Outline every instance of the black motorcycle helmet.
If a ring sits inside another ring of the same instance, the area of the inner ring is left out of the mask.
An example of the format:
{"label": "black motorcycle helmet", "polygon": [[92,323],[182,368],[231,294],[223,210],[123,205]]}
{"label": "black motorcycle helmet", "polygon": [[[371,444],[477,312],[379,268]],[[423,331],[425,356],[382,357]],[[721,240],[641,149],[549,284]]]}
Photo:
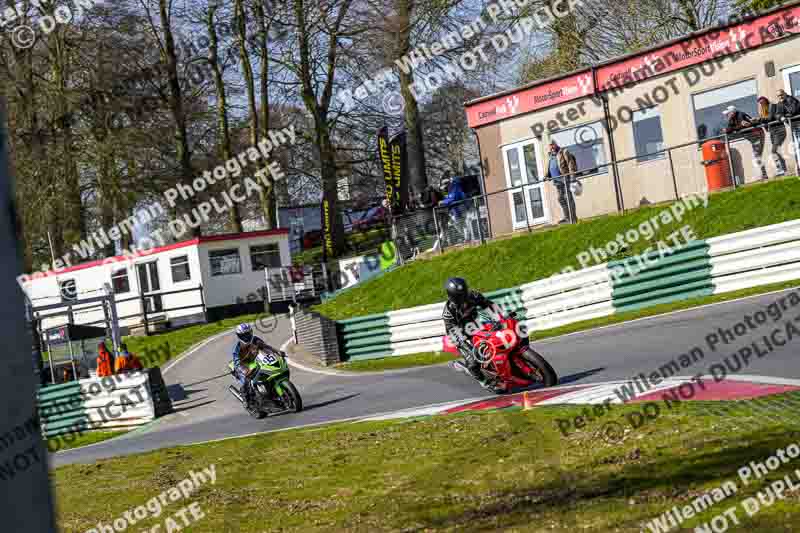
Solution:
{"label": "black motorcycle helmet", "polygon": [[445,289],[448,295],[449,300],[458,305],[463,304],[468,293],[468,286],[466,281],[462,278],[456,278],[449,278],[445,285]]}

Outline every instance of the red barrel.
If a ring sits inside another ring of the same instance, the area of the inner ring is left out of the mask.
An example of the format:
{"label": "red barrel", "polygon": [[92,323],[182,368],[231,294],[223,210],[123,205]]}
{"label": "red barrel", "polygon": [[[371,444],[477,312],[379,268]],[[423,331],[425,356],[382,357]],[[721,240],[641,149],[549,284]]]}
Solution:
{"label": "red barrel", "polygon": [[720,140],[710,140],[702,144],[702,155],[703,159],[702,163],[705,167],[705,169],[708,191],[715,191],[732,186],[732,181],[730,171],[729,156],[727,151],[725,142]]}

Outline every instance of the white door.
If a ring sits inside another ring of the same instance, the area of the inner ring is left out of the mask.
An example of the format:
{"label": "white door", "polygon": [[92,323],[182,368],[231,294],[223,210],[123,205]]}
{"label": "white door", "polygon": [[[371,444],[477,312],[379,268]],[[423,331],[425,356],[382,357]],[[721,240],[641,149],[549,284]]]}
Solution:
{"label": "white door", "polygon": [[800,65],[792,67],[783,70],[784,84],[785,85],[784,90],[796,98],[800,98]]}
{"label": "white door", "polygon": [[148,297],[147,295],[151,293],[157,293],[160,289],[160,285],[157,265],[157,261],[155,261],[136,265],[140,289],[142,294],[146,296],[144,300],[148,313],[156,313],[163,310],[162,300],[161,296],[157,294]]}
{"label": "white door", "polygon": [[543,173],[542,169],[541,146],[539,140],[532,139],[503,147],[503,158],[505,167],[507,186],[512,189],[508,191],[514,230],[530,226],[549,222],[550,217],[547,204],[544,200],[542,177]]}

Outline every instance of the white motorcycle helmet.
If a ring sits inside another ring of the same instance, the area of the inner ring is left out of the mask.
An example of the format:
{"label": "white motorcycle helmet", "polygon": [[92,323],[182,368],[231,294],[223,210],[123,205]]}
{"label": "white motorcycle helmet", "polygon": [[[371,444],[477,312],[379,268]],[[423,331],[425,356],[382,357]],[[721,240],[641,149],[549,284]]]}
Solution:
{"label": "white motorcycle helmet", "polygon": [[236,327],[235,331],[238,338],[244,345],[250,345],[252,342],[254,337],[252,328],[248,323],[243,323]]}

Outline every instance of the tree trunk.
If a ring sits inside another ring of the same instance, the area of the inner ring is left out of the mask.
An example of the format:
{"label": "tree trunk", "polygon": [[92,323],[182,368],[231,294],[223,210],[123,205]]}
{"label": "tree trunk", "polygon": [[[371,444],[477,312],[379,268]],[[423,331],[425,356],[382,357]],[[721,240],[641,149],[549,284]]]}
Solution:
{"label": "tree trunk", "polygon": [[[304,0],[294,0],[294,9],[298,28],[297,32],[299,44],[300,64],[299,76],[302,84],[301,96],[306,108],[313,118],[316,138],[320,156],[323,197],[322,211],[324,231],[326,218],[331,222],[329,235],[323,244],[323,260],[325,261],[338,257],[344,250],[344,235],[342,222],[338,210],[338,196],[335,149],[331,139],[327,115],[333,89],[333,83],[336,60],[337,34],[331,35],[328,47],[327,68],[327,82],[318,102],[313,79],[308,29],[306,25]],[[337,23],[337,27],[350,5],[350,0],[344,0]]]}
{"label": "tree trunk", "polygon": [[[217,115],[219,132],[221,136],[219,144],[219,156],[222,161],[228,161],[232,156],[232,152],[227,109],[227,94],[218,59],[218,40],[214,21],[217,5],[210,5],[206,22],[210,40],[209,57],[214,79],[217,99]],[[229,211],[229,220],[228,224],[230,231],[240,234],[243,230],[240,211],[238,203],[234,203]],[[229,174],[225,182],[229,191],[234,184],[233,179]]]}
{"label": "tree trunk", "polygon": [[[164,59],[167,72],[169,92],[168,99],[169,107],[174,121],[176,154],[180,165],[180,178],[184,184],[191,186],[194,176],[191,160],[191,151],[189,145],[186,120],[183,102],[183,97],[177,72],[177,58],[174,39],[171,27],[171,20],[169,10],[172,3],[171,0],[159,0],[160,22],[164,37]],[[191,209],[191,199],[183,201],[184,212],[189,213]],[[200,236],[202,232],[199,224],[197,228],[192,228],[191,232],[194,237]]]}
{"label": "tree trunk", "polygon": [[422,120],[416,100],[410,89],[413,79],[413,70],[410,75],[400,72],[401,93],[404,99],[405,105],[404,114],[407,137],[408,171],[409,175],[408,187],[417,193],[421,192],[427,187],[428,181],[426,171],[426,162],[425,158]]}
{"label": "tree trunk", "polygon": [[[99,190],[100,194],[99,199],[101,216],[100,216],[102,228],[109,228],[114,225],[115,221],[114,203],[115,203],[112,184],[111,167],[114,160],[105,153],[101,155],[102,159],[100,166],[99,184]],[[115,244],[111,242],[103,248],[103,257],[110,257],[115,255]]]}
{"label": "tree trunk", "polygon": [[[262,137],[266,137],[269,131],[270,105],[268,87],[269,65],[268,44],[269,40],[268,27],[264,5],[260,2],[255,2],[255,13],[259,28],[259,52],[261,57],[260,74],[260,83],[261,133]],[[274,182],[269,172],[263,174],[267,183],[265,190],[265,201],[261,204],[267,229],[277,228],[277,209]],[[262,168],[267,168],[269,162],[262,160]]]}
{"label": "tree trunk", "polygon": [[[414,71],[409,66],[409,72],[407,73],[400,69],[399,73],[401,92],[404,102],[404,121],[407,134],[408,186],[411,190],[417,193],[422,192],[428,185],[424,148],[423,125],[416,99],[411,90],[414,80]],[[413,0],[398,0],[397,5],[398,14],[401,26],[399,36],[400,42],[398,57],[402,57],[411,50],[411,23],[415,4]]]}
{"label": "tree trunk", "polygon": [[[13,117],[13,121],[21,131],[32,134],[38,130],[38,117],[35,104],[35,86],[32,62],[33,49],[11,48],[16,68],[16,77],[21,110]],[[32,242],[34,238],[33,224],[25,222],[31,218],[27,216],[27,200],[18,191],[16,206],[19,223],[16,229],[20,247],[23,251],[23,260],[25,272],[30,272],[34,270],[34,260],[32,248]],[[32,151],[30,143],[12,143],[14,136],[9,135],[7,139],[7,148],[9,152],[9,170],[15,178],[16,189],[21,190],[21,178],[15,166],[15,158],[11,155],[15,153],[20,160],[31,159]],[[12,124],[12,109],[7,99],[6,103],[5,116],[8,124]],[[41,236],[41,226],[36,228]]]}
{"label": "tree trunk", "polygon": [[323,189],[323,230],[325,230],[326,217],[331,225],[331,239],[323,242],[323,259],[329,260],[340,256],[344,250],[344,230],[338,207],[338,189],[336,167],[336,156],[326,123],[323,127],[319,128],[317,139],[320,150],[321,173]]}
{"label": "tree trunk", "polygon": [[[85,237],[81,192],[77,165],[73,151],[73,135],[71,121],[65,120],[59,125],[62,129],[61,136],[61,145],[63,161],[61,170],[63,177],[64,217],[59,229],[62,236],[62,240],[68,243],[77,243]],[[55,117],[68,117],[69,106],[67,99],[69,67],[65,45],[63,31],[57,30],[52,33],[50,38],[51,64],[56,96]]]}
{"label": "tree trunk", "polygon": [[[259,117],[256,104],[255,85],[253,71],[246,45],[247,43],[247,33],[245,12],[242,0],[235,0],[235,8],[239,49],[239,53],[245,80],[245,84],[247,95],[248,106],[250,114],[250,142],[251,146],[257,146],[259,139]],[[261,213],[264,219],[264,223],[267,229],[271,229],[270,220],[271,202],[266,189],[262,186],[259,190],[259,202]]]}

